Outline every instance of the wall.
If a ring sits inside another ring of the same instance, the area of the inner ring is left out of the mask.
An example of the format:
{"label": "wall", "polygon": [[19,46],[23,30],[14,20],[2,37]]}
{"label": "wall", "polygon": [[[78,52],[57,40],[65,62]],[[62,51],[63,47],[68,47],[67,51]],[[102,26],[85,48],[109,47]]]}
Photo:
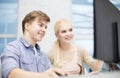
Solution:
{"label": "wall", "polygon": [[50,16],[51,20],[50,24],[49,25],[47,30],[46,35],[40,43],[42,50],[46,51],[45,52],[49,50],[51,45],[52,45],[53,41],[54,43],[55,38],[53,30],[53,26],[55,21],[56,20],[63,17],[71,20],[72,10],[72,1],[70,0],[19,0],[19,4],[18,2],[19,5],[18,10],[19,8],[18,13],[18,39],[21,35],[22,37],[22,32],[21,23],[23,19],[26,14],[33,10],[40,10],[44,12]]}

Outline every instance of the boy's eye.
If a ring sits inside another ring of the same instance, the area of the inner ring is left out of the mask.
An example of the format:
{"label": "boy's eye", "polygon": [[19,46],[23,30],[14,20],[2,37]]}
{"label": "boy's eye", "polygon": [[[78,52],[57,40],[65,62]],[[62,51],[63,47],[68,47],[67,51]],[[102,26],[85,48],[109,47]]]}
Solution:
{"label": "boy's eye", "polygon": [[47,29],[47,26],[45,26],[45,29]]}
{"label": "boy's eye", "polygon": [[41,27],[45,26],[41,23],[37,24]]}
{"label": "boy's eye", "polygon": [[40,23],[37,24],[40,26],[42,26],[42,24]]}
{"label": "boy's eye", "polygon": [[46,27],[45,25],[41,23],[37,24],[41,27],[45,27],[45,29],[47,29],[47,25]]}

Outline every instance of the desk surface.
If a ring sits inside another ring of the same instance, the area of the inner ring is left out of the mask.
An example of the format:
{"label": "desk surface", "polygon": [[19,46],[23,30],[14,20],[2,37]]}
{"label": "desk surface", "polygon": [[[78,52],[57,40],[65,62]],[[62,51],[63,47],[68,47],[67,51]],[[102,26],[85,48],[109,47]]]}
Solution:
{"label": "desk surface", "polygon": [[112,72],[108,72],[100,73],[93,75],[75,75],[67,76],[59,77],[62,78],[120,78],[120,71],[116,71]]}

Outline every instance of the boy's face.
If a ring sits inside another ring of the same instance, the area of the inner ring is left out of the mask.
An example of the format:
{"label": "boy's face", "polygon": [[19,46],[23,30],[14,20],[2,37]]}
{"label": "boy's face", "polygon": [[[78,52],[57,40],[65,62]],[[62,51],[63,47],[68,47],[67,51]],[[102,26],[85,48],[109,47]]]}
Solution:
{"label": "boy's face", "polygon": [[41,41],[44,36],[46,32],[48,22],[44,20],[39,20],[41,19],[37,18],[31,23],[28,23],[28,27],[27,25],[26,30],[27,30],[29,34],[31,39],[35,42]]}

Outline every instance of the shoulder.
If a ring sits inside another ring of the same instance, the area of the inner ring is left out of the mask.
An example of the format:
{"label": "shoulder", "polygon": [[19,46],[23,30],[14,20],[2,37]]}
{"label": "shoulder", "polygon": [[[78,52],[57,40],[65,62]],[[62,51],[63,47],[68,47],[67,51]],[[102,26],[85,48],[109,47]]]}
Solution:
{"label": "shoulder", "polygon": [[40,52],[42,56],[46,58],[47,57],[47,53],[46,52],[41,50]]}
{"label": "shoulder", "polygon": [[84,47],[80,46],[76,46],[77,48],[78,55],[83,58],[86,57],[91,57],[89,54],[89,53]]}
{"label": "shoulder", "polygon": [[21,46],[21,44],[19,40],[15,40],[15,41],[8,43],[5,47],[5,49],[11,49],[9,50],[13,49],[17,49],[18,51],[20,44]]}
{"label": "shoulder", "polygon": [[52,50],[50,50],[47,52],[47,56],[50,58],[54,57],[54,53],[55,54]]}
{"label": "shoulder", "polygon": [[87,52],[87,51],[84,47],[80,46],[77,46],[76,44],[77,51],[81,53],[83,52]]}
{"label": "shoulder", "polygon": [[10,48],[8,47],[13,48],[17,47],[18,43],[19,45],[18,40],[14,40],[16,41],[13,41],[9,43],[4,47],[8,48],[6,47]]}
{"label": "shoulder", "polygon": [[51,62],[53,62],[55,57],[57,56],[56,52],[52,50],[49,50],[47,53],[47,55]]}
{"label": "shoulder", "polygon": [[20,42],[17,40],[14,41],[9,43],[5,46],[3,54],[11,54],[12,53],[17,54],[20,49],[19,46],[20,46]]}

